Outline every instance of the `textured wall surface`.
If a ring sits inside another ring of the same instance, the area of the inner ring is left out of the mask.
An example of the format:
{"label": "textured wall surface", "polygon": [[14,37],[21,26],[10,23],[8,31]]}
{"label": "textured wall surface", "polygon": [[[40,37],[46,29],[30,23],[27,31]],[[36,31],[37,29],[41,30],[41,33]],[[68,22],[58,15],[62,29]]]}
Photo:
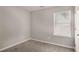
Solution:
{"label": "textured wall surface", "polygon": [[26,38],[30,37],[30,13],[28,11],[21,9],[17,7],[0,7],[0,49],[6,47],[10,46],[11,45],[15,44],[24,40],[26,40]]}
{"label": "textured wall surface", "polygon": [[[73,10],[73,8],[71,7],[56,7],[54,8],[45,9],[41,10],[32,12],[32,37],[38,40],[44,41],[57,44],[63,45],[69,47],[74,47],[74,42],[75,44],[74,39],[68,37],[56,36],[53,35],[53,25],[54,27],[53,22],[53,12],[61,11],[68,10]],[[62,28],[62,30],[63,30],[63,29]]]}

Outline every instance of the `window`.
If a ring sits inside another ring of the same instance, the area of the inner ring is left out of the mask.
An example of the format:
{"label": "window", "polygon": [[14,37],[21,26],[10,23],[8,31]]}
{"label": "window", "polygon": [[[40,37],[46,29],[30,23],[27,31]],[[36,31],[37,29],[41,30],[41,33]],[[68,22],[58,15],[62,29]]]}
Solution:
{"label": "window", "polygon": [[54,35],[59,36],[71,37],[71,11],[69,10],[65,11],[55,12],[54,15]]}

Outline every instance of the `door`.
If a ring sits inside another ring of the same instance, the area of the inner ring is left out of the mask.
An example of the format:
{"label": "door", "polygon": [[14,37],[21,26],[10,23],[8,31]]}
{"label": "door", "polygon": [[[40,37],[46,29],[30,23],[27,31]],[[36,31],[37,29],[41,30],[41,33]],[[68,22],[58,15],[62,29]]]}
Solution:
{"label": "door", "polygon": [[75,49],[78,53],[79,51],[79,7],[75,7]]}

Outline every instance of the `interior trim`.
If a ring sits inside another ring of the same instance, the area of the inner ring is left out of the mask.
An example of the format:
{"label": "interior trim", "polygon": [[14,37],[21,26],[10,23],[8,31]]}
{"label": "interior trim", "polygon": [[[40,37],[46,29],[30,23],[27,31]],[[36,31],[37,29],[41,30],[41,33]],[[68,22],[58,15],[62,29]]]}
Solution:
{"label": "interior trim", "polygon": [[10,45],[1,49],[0,50],[1,51],[5,50],[12,47],[23,43],[29,40],[31,40],[31,38],[26,38],[28,39],[18,42],[15,44]]}
{"label": "interior trim", "polygon": [[33,39],[31,40],[34,40],[42,42],[51,44],[64,47],[68,48],[75,49],[75,47],[67,46],[68,45],[63,45],[55,43],[53,43],[41,40]]}

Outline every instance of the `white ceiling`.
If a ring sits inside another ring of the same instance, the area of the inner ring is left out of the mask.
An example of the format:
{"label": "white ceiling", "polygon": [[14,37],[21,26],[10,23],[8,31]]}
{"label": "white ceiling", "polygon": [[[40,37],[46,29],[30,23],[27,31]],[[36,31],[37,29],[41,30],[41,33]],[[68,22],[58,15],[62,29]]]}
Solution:
{"label": "white ceiling", "polygon": [[42,9],[51,7],[53,6],[22,6],[21,8],[25,9],[29,11],[33,11]]}

